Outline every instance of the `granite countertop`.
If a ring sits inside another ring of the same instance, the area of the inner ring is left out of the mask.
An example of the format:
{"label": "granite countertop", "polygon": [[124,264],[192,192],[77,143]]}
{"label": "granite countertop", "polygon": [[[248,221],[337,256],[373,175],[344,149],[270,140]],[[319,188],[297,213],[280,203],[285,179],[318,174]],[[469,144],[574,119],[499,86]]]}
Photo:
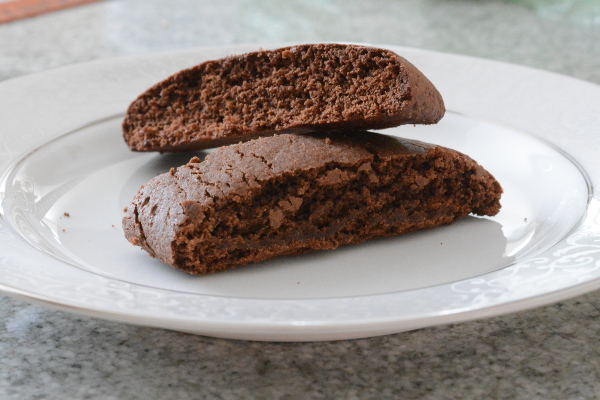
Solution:
{"label": "granite countertop", "polygon": [[[405,398],[434,399],[590,399],[600,397],[600,292],[594,292],[557,304],[494,318],[366,339],[315,343],[267,343],[218,339],[85,317],[47,309],[0,296],[0,399],[282,399],[305,398],[332,399],[388,399]],[[479,0],[374,0],[367,2],[351,0],[276,0],[200,1],[121,0],[105,1],[0,25],[0,80],[87,60],[197,46],[254,43],[342,41],[394,44],[469,55],[525,65],[600,83],[600,4],[591,0]]]}

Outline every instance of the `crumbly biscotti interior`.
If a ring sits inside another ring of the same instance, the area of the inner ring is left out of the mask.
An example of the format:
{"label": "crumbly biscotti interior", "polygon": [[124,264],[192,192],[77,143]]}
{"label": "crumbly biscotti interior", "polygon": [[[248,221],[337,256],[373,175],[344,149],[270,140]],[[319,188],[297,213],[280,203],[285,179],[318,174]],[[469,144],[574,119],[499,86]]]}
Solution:
{"label": "crumbly biscotti interior", "polygon": [[175,266],[193,274],[205,274],[282,255],[298,254],[321,249],[331,249],[346,244],[362,242],[370,238],[395,235],[451,223],[471,213],[479,215],[494,215],[499,211],[500,185],[488,174],[482,174],[472,161],[439,147],[426,153],[390,159],[375,159],[371,164],[339,165],[333,162],[319,168],[276,177],[255,188],[252,196],[241,202],[229,201],[223,207],[207,211],[201,222],[192,222],[180,229],[174,241]]}
{"label": "crumbly biscotti interior", "polygon": [[416,111],[398,120],[395,115],[415,93],[407,89],[408,76],[399,57],[386,50],[360,46],[316,45],[294,47],[280,51],[265,51],[208,62],[181,72],[157,85],[132,103],[123,125],[126,139],[132,149],[140,151],[177,151],[192,148],[212,147],[257,137],[259,133],[290,130],[300,132],[312,129],[379,129],[406,123],[435,123],[443,114],[443,105],[438,93],[431,101],[431,107],[440,109],[429,116],[432,111],[421,109],[422,116]]}

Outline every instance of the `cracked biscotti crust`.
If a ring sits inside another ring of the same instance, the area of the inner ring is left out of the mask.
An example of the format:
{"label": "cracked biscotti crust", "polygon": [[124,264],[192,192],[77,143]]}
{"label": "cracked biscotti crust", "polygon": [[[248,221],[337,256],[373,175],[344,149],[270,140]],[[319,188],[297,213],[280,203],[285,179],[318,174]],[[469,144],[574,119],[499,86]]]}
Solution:
{"label": "cracked biscotti crust", "polygon": [[390,50],[354,45],[330,44],[308,44],[272,50],[255,52],[206,62],[178,73],[155,85],[137,98],[128,108],[123,124],[123,137],[131,150],[171,152],[215,147],[278,133],[300,133],[318,130],[360,130],[388,128],[404,124],[436,124],[446,113],[442,97],[430,81],[413,65]]}
{"label": "cracked biscotti crust", "polygon": [[279,256],[336,248],[341,245],[359,243],[374,237],[390,236],[451,223],[471,213],[479,215],[494,215],[499,212],[502,189],[494,177],[468,156],[440,146],[368,132],[323,132],[306,135],[283,134],[219,148],[207,156],[204,162],[195,157],[186,165],[154,178],[140,190],[126,210],[123,225],[126,238],[166,264],[193,274],[202,275]]}

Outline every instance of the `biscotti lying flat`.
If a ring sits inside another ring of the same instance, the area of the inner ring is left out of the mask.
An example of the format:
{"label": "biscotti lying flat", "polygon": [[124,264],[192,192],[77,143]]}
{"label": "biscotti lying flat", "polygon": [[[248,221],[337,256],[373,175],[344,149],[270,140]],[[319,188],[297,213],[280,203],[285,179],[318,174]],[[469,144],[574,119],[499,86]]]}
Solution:
{"label": "biscotti lying flat", "polygon": [[495,215],[500,209],[499,201],[502,190],[495,178],[466,155],[443,147],[369,132],[323,132],[307,135],[282,134],[220,148],[208,155],[204,161],[194,158],[186,165],[155,178],[140,189],[132,204],[127,207],[123,224],[127,239],[167,264],[193,274],[202,275],[283,255],[297,254],[362,242],[370,238],[395,235],[451,223],[471,213],[479,215]]}
{"label": "biscotti lying flat", "polygon": [[210,61],[180,72],[155,85],[137,98],[130,106],[123,123],[124,139],[131,150],[168,152],[215,147],[273,134],[277,132],[298,133],[320,130],[356,130],[379,129],[406,124],[433,124],[441,119],[445,111],[443,100],[436,88],[418,69],[392,51],[364,46],[333,44],[308,44],[268,51],[262,51]]}

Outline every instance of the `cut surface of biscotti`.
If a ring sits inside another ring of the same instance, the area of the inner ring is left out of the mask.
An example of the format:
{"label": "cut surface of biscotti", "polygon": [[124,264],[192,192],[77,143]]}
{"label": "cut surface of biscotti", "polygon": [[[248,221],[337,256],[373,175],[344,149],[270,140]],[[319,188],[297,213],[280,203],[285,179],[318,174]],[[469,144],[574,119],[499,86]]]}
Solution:
{"label": "cut surface of biscotti", "polygon": [[194,158],[188,164],[157,177],[142,187],[126,210],[123,225],[126,238],[167,264],[193,274],[201,275],[279,256],[329,249],[378,237],[395,235],[451,223],[471,213],[479,215],[495,215],[500,209],[501,186],[484,168],[464,154],[439,146],[370,132],[336,133],[322,133],[308,135],[282,134],[219,148],[208,155],[204,161]]}
{"label": "cut surface of biscotti", "polygon": [[429,80],[413,65],[390,50],[354,45],[330,44],[308,44],[273,50],[255,52],[206,62],[178,73],[155,85],[142,94],[129,106],[123,124],[124,139],[131,150],[171,152],[215,147],[270,135],[276,132],[299,133],[317,130],[353,130],[380,129],[406,124],[434,124],[443,117],[445,110],[441,95]]}

